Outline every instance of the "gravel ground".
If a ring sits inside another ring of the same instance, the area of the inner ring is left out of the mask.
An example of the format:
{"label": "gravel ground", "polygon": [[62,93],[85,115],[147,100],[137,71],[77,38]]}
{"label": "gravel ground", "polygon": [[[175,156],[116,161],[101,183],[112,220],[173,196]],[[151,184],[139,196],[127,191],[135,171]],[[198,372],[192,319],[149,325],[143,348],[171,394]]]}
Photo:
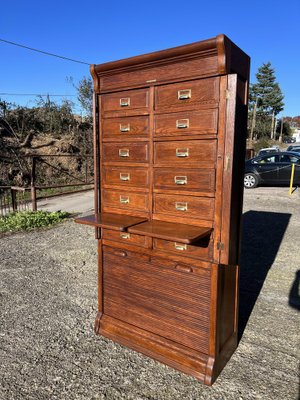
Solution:
{"label": "gravel ground", "polygon": [[106,339],[93,335],[93,324],[96,313],[97,257],[93,229],[69,221],[51,229],[8,236],[0,240],[1,267],[0,296],[0,400],[49,399],[79,399],[186,400],[211,399],[218,400],[279,399],[298,399],[297,355],[299,326],[298,314],[300,303],[296,288],[296,274],[300,267],[300,195],[296,192],[289,198],[287,188],[259,188],[246,191],[244,213],[244,227],[241,269],[240,322],[240,342],[238,348],[214,385],[210,388],[192,378]]}

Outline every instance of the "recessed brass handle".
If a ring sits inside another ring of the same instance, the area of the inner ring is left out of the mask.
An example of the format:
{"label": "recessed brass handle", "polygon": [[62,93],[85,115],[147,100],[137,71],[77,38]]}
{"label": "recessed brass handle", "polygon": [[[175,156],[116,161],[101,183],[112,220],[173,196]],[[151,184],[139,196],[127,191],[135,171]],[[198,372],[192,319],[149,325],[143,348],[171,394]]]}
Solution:
{"label": "recessed brass handle", "polygon": [[179,211],[187,211],[188,209],[188,203],[186,202],[176,202],[175,205],[176,210]]}
{"label": "recessed brass handle", "polygon": [[122,157],[129,157],[129,149],[119,149],[119,156]]}
{"label": "recessed brass handle", "polygon": [[130,233],[120,233],[120,238],[125,239],[130,239]]}
{"label": "recessed brass handle", "polygon": [[176,148],[176,157],[188,157],[189,155],[189,148]]}
{"label": "recessed brass handle", "polygon": [[120,195],[120,203],[123,204],[129,204],[129,196],[124,196]]}
{"label": "recessed brass handle", "polygon": [[184,129],[189,128],[189,119],[178,119],[180,120],[176,120],[176,128],[179,129]]}
{"label": "recessed brass handle", "polygon": [[130,130],[130,125],[129,123],[127,124],[123,124],[125,125],[120,124],[120,132],[129,132]]}
{"label": "recessed brass handle", "polygon": [[125,107],[130,106],[130,98],[120,98],[120,105],[121,107]]}
{"label": "recessed brass handle", "polygon": [[182,90],[179,90],[178,93],[178,99],[181,100],[185,100],[191,98],[191,89],[186,89]]}
{"label": "recessed brass handle", "polygon": [[120,173],[120,180],[123,181],[129,181],[130,179],[130,173]]}
{"label": "recessed brass handle", "polygon": [[187,250],[187,245],[185,244],[180,244],[175,242],[174,245],[175,249],[180,251],[184,251]]}
{"label": "recessed brass handle", "polygon": [[187,176],[175,176],[174,178],[174,182],[178,185],[183,185],[187,184]]}

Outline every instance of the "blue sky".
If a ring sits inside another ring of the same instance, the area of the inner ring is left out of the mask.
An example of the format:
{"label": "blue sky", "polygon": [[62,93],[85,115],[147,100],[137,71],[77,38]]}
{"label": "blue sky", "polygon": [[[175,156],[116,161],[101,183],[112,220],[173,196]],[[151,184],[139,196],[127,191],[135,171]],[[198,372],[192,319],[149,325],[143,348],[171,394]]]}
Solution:
{"label": "blue sky", "polygon": [[[255,81],[255,74],[262,63],[270,61],[275,69],[276,77],[285,96],[285,109],[282,114],[292,116],[300,115],[300,80],[299,76],[300,64],[300,30],[299,25],[300,1],[292,0],[285,3],[266,0],[249,2],[239,1],[164,0],[140,1],[66,1],[15,0],[14,2],[2,2],[0,13],[0,38],[89,63],[99,63],[119,59],[211,38],[221,33],[225,34],[251,57],[251,82]],[[75,94],[75,90],[66,78],[72,76],[77,83],[84,75],[89,76],[89,65],[83,65],[58,59],[0,42],[0,93],[44,93],[69,95]],[[2,99],[30,106],[34,105],[35,97],[9,96],[0,95]],[[73,101],[77,97],[67,97]]]}

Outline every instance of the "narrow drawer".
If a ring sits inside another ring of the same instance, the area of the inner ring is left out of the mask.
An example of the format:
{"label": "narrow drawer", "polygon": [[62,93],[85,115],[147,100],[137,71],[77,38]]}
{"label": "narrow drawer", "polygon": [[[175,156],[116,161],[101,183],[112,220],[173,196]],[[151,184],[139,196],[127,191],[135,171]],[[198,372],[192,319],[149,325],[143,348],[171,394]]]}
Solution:
{"label": "narrow drawer", "polygon": [[160,86],[155,88],[155,109],[158,110],[170,107],[185,107],[196,104],[216,104],[219,100],[219,78],[209,78],[198,80]]}
{"label": "narrow drawer", "polygon": [[148,237],[141,235],[134,234],[126,232],[120,232],[112,230],[107,229],[103,229],[102,232],[102,238],[104,239],[111,240],[124,243],[128,243],[133,244],[147,248],[149,248],[151,239]]}
{"label": "narrow drawer", "polygon": [[170,166],[177,165],[186,166],[186,164],[199,165],[208,165],[209,168],[213,167],[216,160],[216,140],[195,140],[193,141],[186,141],[158,142],[154,143],[154,160],[155,164],[163,166]]}
{"label": "narrow drawer", "polygon": [[103,167],[103,182],[104,186],[111,185],[129,187],[148,187],[149,183],[149,170],[145,168],[120,167],[119,167]]}
{"label": "narrow drawer", "polygon": [[115,143],[102,143],[102,158],[103,162],[121,162],[128,163],[132,162],[143,163],[147,163],[149,160],[149,147],[148,143],[143,142],[137,143]]}
{"label": "narrow drawer", "polygon": [[103,137],[114,137],[117,135],[121,135],[125,138],[134,135],[145,136],[149,135],[149,118],[146,116],[139,116],[135,117],[111,118],[103,119],[102,125]]}
{"label": "narrow drawer", "polygon": [[194,169],[172,168],[154,168],[154,188],[157,189],[187,190],[193,192],[206,192],[213,193],[215,189],[215,169]]}
{"label": "narrow drawer", "polygon": [[154,136],[171,136],[201,134],[217,134],[218,112],[218,108],[213,109],[204,110],[198,111],[186,111],[177,113],[163,114],[159,114],[155,116],[154,125]]}
{"label": "narrow drawer", "polygon": [[164,251],[167,252],[171,252],[181,256],[187,256],[187,257],[203,259],[208,260],[212,259],[213,253],[213,249],[212,242],[205,238],[201,240],[193,245],[187,245],[182,243],[178,243],[161,239],[153,239],[153,246],[154,250]]}
{"label": "narrow drawer", "polygon": [[110,208],[116,208],[128,210],[149,211],[149,199],[148,194],[144,194],[125,191],[104,190],[103,193],[104,210],[105,212],[105,207]]}
{"label": "narrow drawer", "polygon": [[138,109],[146,111],[149,106],[149,90],[145,89],[141,89],[137,90],[127,91],[101,95],[101,104],[103,112],[117,111],[121,111],[138,110]]}
{"label": "narrow drawer", "polygon": [[176,216],[201,219],[212,221],[214,214],[214,199],[206,197],[198,197],[178,195],[154,194],[154,212],[161,214],[171,214]]}

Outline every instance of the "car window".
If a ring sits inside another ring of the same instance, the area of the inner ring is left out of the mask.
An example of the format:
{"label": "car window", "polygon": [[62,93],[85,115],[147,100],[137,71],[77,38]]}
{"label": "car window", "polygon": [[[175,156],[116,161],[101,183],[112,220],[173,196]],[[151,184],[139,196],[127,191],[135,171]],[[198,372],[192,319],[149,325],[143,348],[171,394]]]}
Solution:
{"label": "car window", "polygon": [[262,164],[267,163],[269,164],[272,163],[278,162],[278,156],[272,155],[274,156],[268,155],[270,156],[266,156],[262,157],[259,161],[258,159],[258,163]]}
{"label": "car window", "polygon": [[292,161],[291,162],[291,157],[288,155],[281,155],[279,158],[279,162],[286,163],[291,163]]}
{"label": "car window", "polygon": [[289,156],[291,164],[292,163],[299,164],[300,166],[300,158],[299,158],[295,156]]}

